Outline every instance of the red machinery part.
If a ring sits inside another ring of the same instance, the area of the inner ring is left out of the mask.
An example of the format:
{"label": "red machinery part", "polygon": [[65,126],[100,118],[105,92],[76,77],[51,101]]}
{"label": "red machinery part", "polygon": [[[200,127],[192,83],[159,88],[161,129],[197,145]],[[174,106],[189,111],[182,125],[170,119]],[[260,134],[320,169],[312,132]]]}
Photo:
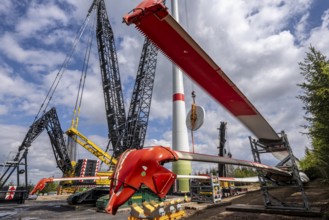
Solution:
{"label": "red machinery part", "polygon": [[44,189],[47,183],[55,181],[54,180],[54,178],[44,178],[40,180],[35,186],[30,193],[30,195],[34,195],[36,192],[41,191]]}
{"label": "red machinery part", "polygon": [[111,182],[110,195],[110,199],[106,208],[107,212],[115,215],[119,207],[124,203],[144,184],[160,197],[163,198],[168,192],[170,188],[176,179],[176,175],[162,166],[164,163],[178,160],[178,155],[168,147],[158,146],[154,147],[137,150],[134,149],[125,151],[120,157]]}
{"label": "red machinery part", "polygon": [[77,177],[71,177],[53,178],[44,178],[40,180],[39,181],[35,186],[30,193],[30,195],[32,195],[38,192],[38,191],[42,191],[45,187],[47,183],[52,182],[68,181],[72,181],[76,180],[80,181],[87,180],[98,180],[109,179],[111,178],[111,174],[110,176],[95,176]]}
{"label": "red machinery part", "polygon": [[[107,212],[115,215],[118,208],[128,200],[143,184],[150,188],[157,195],[162,198],[166,195],[177,177],[176,175],[162,166],[164,163],[179,160],[199,161],[204,162],[221,163],[246,166],[255,168],[265,170],[270,177],[278,180],[282,180],[286,181],[291,179],[291,173],[278,169],[278,168],[248,161],[201,154],[193,154],[188,152],[174,151],[168,147],[158,146],[138,150],[134,149],[125,151],[120,157],[111,182],[110,193],[110,199],[106,208]],[[178,178],[190,178],[187,176],[181,176]]]}

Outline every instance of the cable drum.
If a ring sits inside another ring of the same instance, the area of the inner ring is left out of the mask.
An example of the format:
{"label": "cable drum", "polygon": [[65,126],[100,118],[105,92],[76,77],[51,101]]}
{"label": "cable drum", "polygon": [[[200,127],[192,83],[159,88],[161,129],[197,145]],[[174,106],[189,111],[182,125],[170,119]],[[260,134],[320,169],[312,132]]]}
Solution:
{"label": "cable drum", "polygon": [[186,120],[186,125],[189,130],[195,131],[197,130],[203,125],[205,116],[205,111],[203,107],[193,104],[191,109],[187,115]]}

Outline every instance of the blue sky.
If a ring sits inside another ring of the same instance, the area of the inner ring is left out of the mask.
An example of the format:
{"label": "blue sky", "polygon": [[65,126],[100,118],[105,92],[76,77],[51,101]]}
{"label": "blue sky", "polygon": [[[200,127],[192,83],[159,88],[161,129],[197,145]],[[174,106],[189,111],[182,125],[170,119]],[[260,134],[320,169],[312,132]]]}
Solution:
{"label": "blue sky", "polygon": [[[303,81],[298,68],[298,62],[302,61],[310,44],[326,55],[329,56],[329,2],[324,0],[269,1],[245,0],[228,1],[222,0],[194,1],[180,0],[181,24],[246,95],[277,132],[284,130],[287,134],[296,156],[300,158],[304,156],[304,148],[311,145],[306,136],[301,135],[301,125],[306,123],[303,117],[302,103],[296,97],[302,91],[295,85]],[[35,0],[4,0],[0,6],[0,17],[2,21],[0,27],[0,159],[1,163],[15,155],[47,92],[70,48],[78,30],[85,18],[92,1],[64,0],[39,1]],[[195,133],[196,151],[200,153],[217,154],[218,136],[217,129],[221,121],[228,121],[228,144],[234,158],[252,160],[248,138],[251,134],[244,126],[204,93],[195,83],[184,77],[187,111],[191,103],[191,91],[196,90],[196,102],[206,109],[206,119],[203,127]],[[127,110],[129,105],[133,81],[136,73],[143,40],[142,35],[132,26],[127,26],[122,23],[122,17],[137,5],[139,1],[122,1],[106,0],[108,13],[115,37],[121,76]],[[146,145],[171,145],[171,111],[172,105],[171,64],[165,56],[159,54],[154,92]],[[94,42],[82,107],[79,130],[100,146],[105,148],[107,141],[107,130],[96,46]],[[70,125],[77,89],[86,37],[85,35],[65,73],[51,104],[57,108],[63,130],[67,129]],[[29,174],[32,181],[45,177],[61,175],[55,161],[47,135],[43,133],[33,144],[29,153]],[[78,158],[94,158],[90,154],[79,148]],[[193,169],[197,171],[214,165],[203,164],[195,164]],[[264,163],[276,164],[275,160],[271,156],[264,158]],[[169,9],[171,1],[167,1]]]}

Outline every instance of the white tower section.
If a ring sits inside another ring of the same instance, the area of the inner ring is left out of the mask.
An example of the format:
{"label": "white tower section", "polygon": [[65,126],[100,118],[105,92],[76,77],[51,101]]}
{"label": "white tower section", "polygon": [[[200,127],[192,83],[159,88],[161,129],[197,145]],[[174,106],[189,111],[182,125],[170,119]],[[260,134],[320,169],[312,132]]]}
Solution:
{"label": "white tower section", "polygon": [[[173,63],[173,113],[172,136],[172,150],[184,151],[189,152],[188,134],[186,124],[186,112],[185,101],[183,80],[183,76],[181,70]],[[179,161],[174,163],[173,164],[173,172],[179,175],[187,175],[191,174],[191,161]],[[177,181],[178,185],[177,190],[179,192],[189,192],[189,180],[185,179],[181,179]],[[178,0],[171,0],[172,10],[172,14],[178,23],[179,22],[178,5]]]}

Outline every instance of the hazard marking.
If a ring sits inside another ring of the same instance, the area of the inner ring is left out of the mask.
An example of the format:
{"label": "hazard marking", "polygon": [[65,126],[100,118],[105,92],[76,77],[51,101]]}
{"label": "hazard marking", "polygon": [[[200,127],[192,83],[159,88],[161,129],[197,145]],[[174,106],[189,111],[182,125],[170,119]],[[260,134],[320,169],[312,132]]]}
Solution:
{"label": "hazard marking", "polygon": [[5,199],[6,200],[13,200],[14,198],[14,197],[16,190],[17,186],[9,186],[8,191],[6,194]]}
{"label": "hazard marking", "polygon": [[16,191],[17,186],[9,186],[8,191]]}
{"label": "hazard marking", "polygon": [[14,194],[12,193],[6,193],[5,200],[13,200],[14,196]]}
{"label": "hazard marking", "polygon": [[[95,177],[97,175],[100,163],[99,159],[98,161],[97,159],[95,171]],[[96,179],[94,179],[94,182],[96,182]]]}

